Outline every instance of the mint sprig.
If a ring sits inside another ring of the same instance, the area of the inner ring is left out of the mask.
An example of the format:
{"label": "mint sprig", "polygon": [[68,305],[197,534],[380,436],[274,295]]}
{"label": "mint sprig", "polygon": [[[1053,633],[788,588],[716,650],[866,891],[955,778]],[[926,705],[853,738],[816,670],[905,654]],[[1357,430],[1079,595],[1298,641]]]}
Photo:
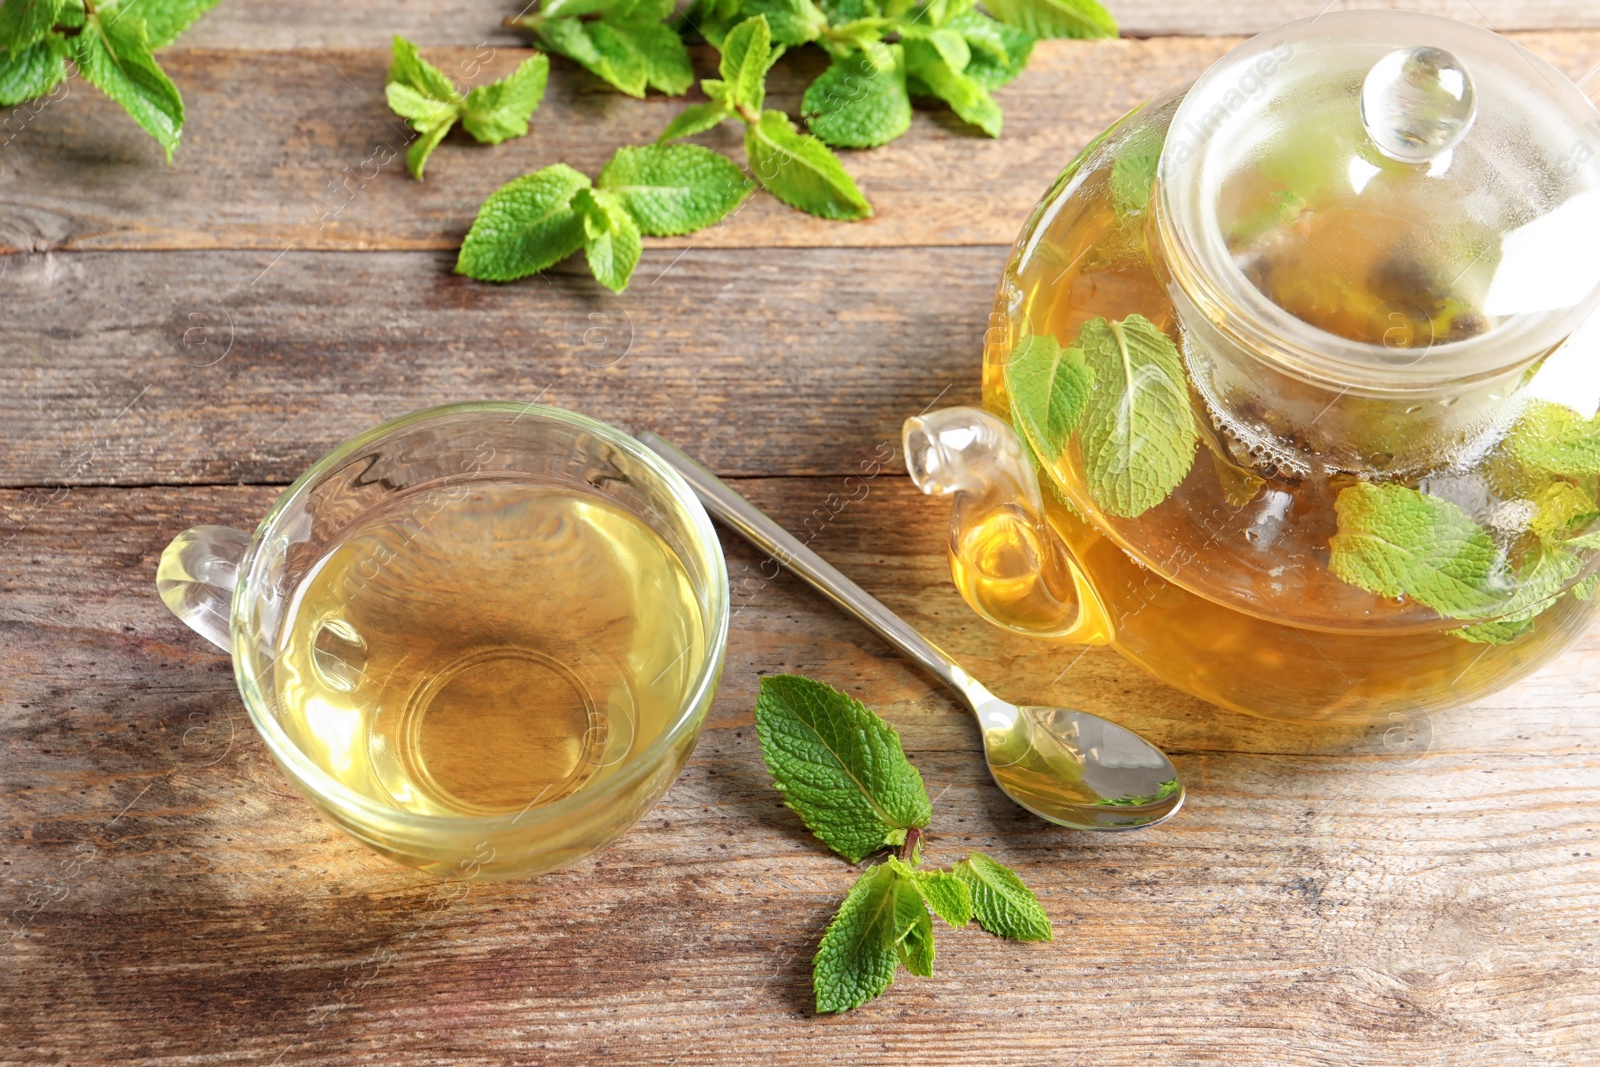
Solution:
{"label": "mint sprig", "polygon": [[949,870],[922,870],[922,832],[931,820],[931,805],[919,773],[906,757],[895,730],[859,701],[822,683],[797,675],[762,677],[755,715],[763,757],[785,802],[822,841],[852,863],[891,846],[900,850],[861,873],[828,926],[813,961],[813,987],[817,1012],[849,1011],[885,992],[901,965],[917,976],[931,976],[936,952],[930,911],[952,927],[964,927],[975,918],[990,933],[1016,940],[1051,940],[1050,919],[1014,871],[976,851]]}
{"label": "mint sprig", "polygon": [[418,136],[407,151],[407,167],[411,176],[421,181],[428,156],[458,120],[479,143],[495,144],[528,133],[530,117],[542,100],[547,85],[549,58],[539,53],[523,61],[509,76],[490,84],[474,88],[464,96],[445,73],[426,61],[413,43],[397,35],[393,40],[393,59],[387,75],[386,97],[391,109],[407,121]]}
{"label": "mint sprig", "polygon": [[548,268],[582,248],[594,277],[613,291],[623,291],[640,257],[642,234],[666,236],[688,233],[719,221],[749,196],[752,186],[737,165],[708,149],[693,145],[653,145],[621,148],[602,170],[597,183],[563,163],[512,180],[489,196],[480,209],[458,255],[456,271],[482,281],[511,281]]}
{"label": "mint sprig", "polygon": [[136,123],[159,142],[170,165],[181,136],[186,114],[181,96],[152,53],[170,42],[218,0],[117,0],[97,5],[85,0],[6,0],[0,7],[0,106],[10,106],[51,93],[68,75],[68,59],[87,81],[120,105]]}
{"label": "mint sprig", "polygon": [[765,16],[758,14],[731,27],[721,39],[718,79],[703,79],[701,85],[711,102],[689,108],[663,130],[661,141],[670,141],[708,130],[734,116],[746,123],[745,144],[747,163],[756,180],[777,198],[792,207],[823,218],[849,220],[869,217],[873,210],[837,157],[818,139],[798,131],[783,112],[764,109],[766,75],[785,47],[774,43]]}

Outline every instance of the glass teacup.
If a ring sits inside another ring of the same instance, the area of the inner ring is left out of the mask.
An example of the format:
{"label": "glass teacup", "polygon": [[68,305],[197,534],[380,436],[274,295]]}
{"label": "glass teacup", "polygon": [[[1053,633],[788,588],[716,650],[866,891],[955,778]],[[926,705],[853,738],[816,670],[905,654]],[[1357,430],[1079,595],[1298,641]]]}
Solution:
{"label": "glass teacup", "polygon": [[279,766],[329,819],[382,855],[442,877],[506,878],[547,871],[578,859],[628,829],[673,782],[697,740],[722,668],[729,614],[726,565],[707,515],[681,477],[631,436],[587,417],[550,407],[486,402],[439,407],[402,417],[357,436],[316,463],[282,495],[251,536],[224,526],[197,527],[179,535],[163,553],[156,582],[164,602],[195,630],[231,654],[248,714]]}

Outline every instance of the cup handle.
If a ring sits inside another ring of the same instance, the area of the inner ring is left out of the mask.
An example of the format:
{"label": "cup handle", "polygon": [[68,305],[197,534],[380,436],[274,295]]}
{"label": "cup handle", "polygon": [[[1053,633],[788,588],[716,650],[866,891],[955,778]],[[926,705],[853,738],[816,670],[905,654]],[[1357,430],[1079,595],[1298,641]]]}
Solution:
{"label": "cup handle", "polygon": [[244,558],[250,537],[247,533],[230,527],[212,525],[191,528],[176,536],[164,550],[159,561],[156,583],[158,592],[165,605],[188,626],[225,652],[231,652],[230,627],[231,605],[240,563]]}
{"label": "cup handle", "polygon": [[1110,642],[1113,627],[1068,544],[1046,518],[1038,478],[1023,442],[1008,424],[985,410],[956,406],[907,419],[902,437],[909,475],[923,493],[953,498],[949,545],[952,571],[959,593],[980,616],[1011,632],[1076,644],[1102,645]]}

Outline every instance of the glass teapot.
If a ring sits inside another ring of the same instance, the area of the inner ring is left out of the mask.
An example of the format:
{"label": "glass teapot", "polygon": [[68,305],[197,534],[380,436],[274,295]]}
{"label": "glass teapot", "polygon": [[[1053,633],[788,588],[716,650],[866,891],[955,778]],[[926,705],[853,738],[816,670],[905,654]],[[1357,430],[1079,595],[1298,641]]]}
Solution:
{"label": "glass teapot", "polygon": [[1438,17],[1364,10],[1303,20],[1252,39],[1222,59],[1188,89],[1149,101],[1106,131],[1064,170],[1023,227],[1001,282],[984,352],[983,409],[951,408],[908,420],[904,440],[910,474],[924,492],[954,497],[949,549],[957,588],[978,613],[1008,630],[1066,643],[1108,644],[1175,687],[1229,708],[1281,720],[1363,723],[1433,711],[1476,699],[1541,666],[1583,632],[1600,608],[1600,315],[1587,324],[1600,296],[1600,113],[1585,91],[1526,50],[1493,33]]}

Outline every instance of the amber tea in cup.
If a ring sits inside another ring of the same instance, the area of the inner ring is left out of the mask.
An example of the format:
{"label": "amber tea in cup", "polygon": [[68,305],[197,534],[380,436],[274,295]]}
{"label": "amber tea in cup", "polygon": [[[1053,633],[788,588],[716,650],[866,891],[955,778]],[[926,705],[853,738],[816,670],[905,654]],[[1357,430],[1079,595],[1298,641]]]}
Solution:
{"label": "amber tea in cup", "polygon": [[613,428],[555,409],[479,404],[436,409],[381,427],[332,454],[289,491],[247,546],[236,532],[207,527],[181,536],[164,557],[160,581],[169,605],[204,634],[219,619],[217,564],[242,547],[228,628],[242,690],[257,725],[280,763],[323,811],[370,846],[398,860],[446,876],[513,876],[566,863],[621,833],[665,790],[692,746],[720,667],[726,623],[726,578],[715,536],[686,486],[651,454]]}

